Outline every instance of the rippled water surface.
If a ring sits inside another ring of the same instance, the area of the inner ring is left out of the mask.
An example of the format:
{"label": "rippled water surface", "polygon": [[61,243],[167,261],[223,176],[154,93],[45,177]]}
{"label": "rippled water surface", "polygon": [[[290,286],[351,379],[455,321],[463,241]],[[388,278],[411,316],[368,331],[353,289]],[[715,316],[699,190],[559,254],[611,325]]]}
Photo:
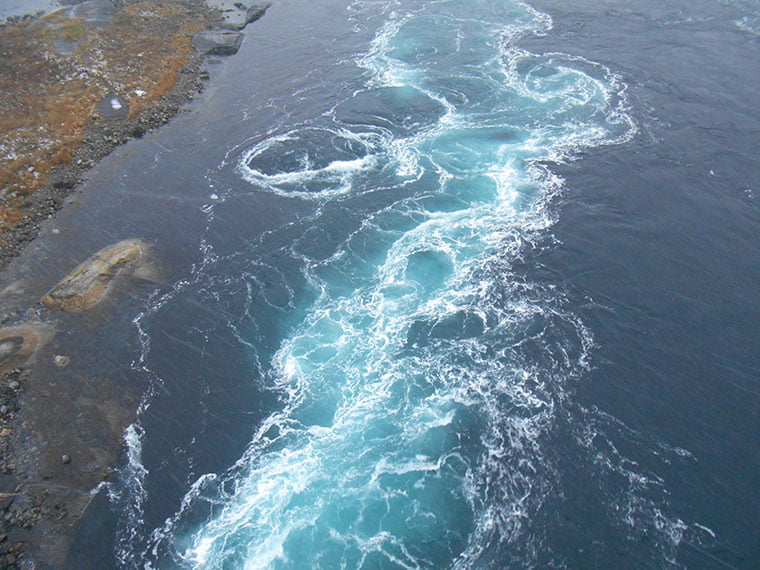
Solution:
{"label": "rippled water surface", "polygon": [[[130,223],[159,244],[172,275],[134,318],[138,340],[124,358],[146,390],[135,422],[125,434],[126,451],[117,481],[103,488],[78,539],[79,561],[124,567],[275,568],[747,567],[758,561],[758,422],[757,291],[757,174],[752,143],[760,118],[756,103],[758,39],[750,27],[759,14],[754,3],[654,3],[412,0],[403,2],[279,3],[251,28],[241,53],[213,69],[211,87],[189,113],[97,175],[135,189],[165,181],[164,214],[145,214]],[[120,208],[140,208],[138,191]]]}

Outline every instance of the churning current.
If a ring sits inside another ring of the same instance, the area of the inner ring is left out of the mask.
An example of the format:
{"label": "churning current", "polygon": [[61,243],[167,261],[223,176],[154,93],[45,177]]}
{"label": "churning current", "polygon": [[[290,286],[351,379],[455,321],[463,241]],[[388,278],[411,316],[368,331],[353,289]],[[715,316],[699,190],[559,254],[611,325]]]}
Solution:
{"label": "churning current", "polygon": [[[214,193],[206,208],[210,229],[225,224],[216,214],[233,195],[254,201],[271,193],[302,213],[298,221],[267,233],[249,248],[218,255],[208,243],[203,264],[147,313],[161,314],[169,299],[197,286],[223,307],[225,296],[243,297],[233,326],[239,342],[250,348],[250,365],[278,400],[252,433],[244,454],[225,472],[200,474],[164,524],[151,529],[140,516],[148,497],[140,458],[144,430],[139,421],[127,432],[130,456],[122,477],[118,558],[124,566],[222,568],[464,568],[552,563],[545,549],[547,513],[564,492],[552,442],[562,433],[565,452],[614,488],[606,515],[614,528],[646,528],[650,539],[641,545],[641,559],[656,563],[671,560],[687,524],[668,512],[664,489],[605,439],[604,428],[614,420],[573,403],[572,384],[584,380],[594,333],[569,307],[560,284],[535,283],[514,268],[550,240],[553,219],[549,204],[563,184],[551,165],[576,158],[582,149],[625,143],[636,130],[626,108],[625,85],[605,66],[560,53],[532,53],[520,46],[526,37],[552,33],[552,19],[523,3],[510,0],[450,0],[434,2],[354,3],[348,12],[355,21],[377,24],[370,41],[347,59],[357,76],[356,90],[333,85],[328,110],[276,128],[229,153],[241,185]],[[145,314],[137,319],[148,351],[151,331]]]}

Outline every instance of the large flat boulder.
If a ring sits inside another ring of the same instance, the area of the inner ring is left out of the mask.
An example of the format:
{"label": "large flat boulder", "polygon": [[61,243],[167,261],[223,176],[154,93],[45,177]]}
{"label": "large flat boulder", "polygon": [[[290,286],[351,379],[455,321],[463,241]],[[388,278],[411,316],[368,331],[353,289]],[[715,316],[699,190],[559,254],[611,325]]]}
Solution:
{"label": "large flat boulder", "polygon": [[150,244],[142,239],[128,239],[103,248],[77,267],[46,294],[41,301],[45,306],[71,312],[83,311],[93,307],[107,295],[116,280],[134,276],[142,278],[151,278],[150,267],[147,260]]}

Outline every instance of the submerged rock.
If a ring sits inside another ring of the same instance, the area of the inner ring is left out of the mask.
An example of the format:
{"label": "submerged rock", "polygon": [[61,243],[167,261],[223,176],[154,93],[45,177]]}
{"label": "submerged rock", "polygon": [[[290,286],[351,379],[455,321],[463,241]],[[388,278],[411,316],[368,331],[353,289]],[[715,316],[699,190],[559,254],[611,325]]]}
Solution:
{"label": "submerged rock", "polygon": [[196,34],[192,37],[192,42],[197,52],[203,55],[209,55],[226,56],[236,54],[242,43],[243,35],[238,32],[226,30],[221,30],[217,31],[203,31]]}
{"label": "submerged rock", "polygon": [[83,311],[91,308],[106,296],[117,278],[127,278],[131,276],[146,279],[153,279],[151,266],[146,262],[150,246],[147,241],[136,239],[128,239],[102,249],[77,267],[44,296],[41,301],[45,306],[71,312]]}
{"label": "submerged rock", "polygon": [[54,332],[51,326],[39,323],[12,326],[0,329],[0,374],[3,374],[17,367],[23,366],[35,353],[38,348],[49,341],[52,337]]}

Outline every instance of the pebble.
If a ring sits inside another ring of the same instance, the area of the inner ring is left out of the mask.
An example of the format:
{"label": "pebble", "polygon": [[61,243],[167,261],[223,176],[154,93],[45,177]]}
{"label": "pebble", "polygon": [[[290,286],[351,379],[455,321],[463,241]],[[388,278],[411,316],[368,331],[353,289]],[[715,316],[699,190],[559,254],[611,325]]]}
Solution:
{"label": "pebble", "polygon": [[8,406],[7,405],[3,405],[1,406],[0,407],[0,414],[6,414],[9,410]]}
{"label": "pebble", "polygon": [[62,355],[56,355],[53,360],[54,360],[54,364],[59,368],[64,368],[70,363],[70,359],[68,356]]}
{"label": "pebble", "polygon": [[14,380],[9,383],[9,388],[14,391],[19,389],[20,387],[20,383],[15,380]]}
{"label": "pebble", "polygon": [[68,464],[71,462],[71,458],[68,454],[64,454],[61,459],[62,463],[64,464]]}

